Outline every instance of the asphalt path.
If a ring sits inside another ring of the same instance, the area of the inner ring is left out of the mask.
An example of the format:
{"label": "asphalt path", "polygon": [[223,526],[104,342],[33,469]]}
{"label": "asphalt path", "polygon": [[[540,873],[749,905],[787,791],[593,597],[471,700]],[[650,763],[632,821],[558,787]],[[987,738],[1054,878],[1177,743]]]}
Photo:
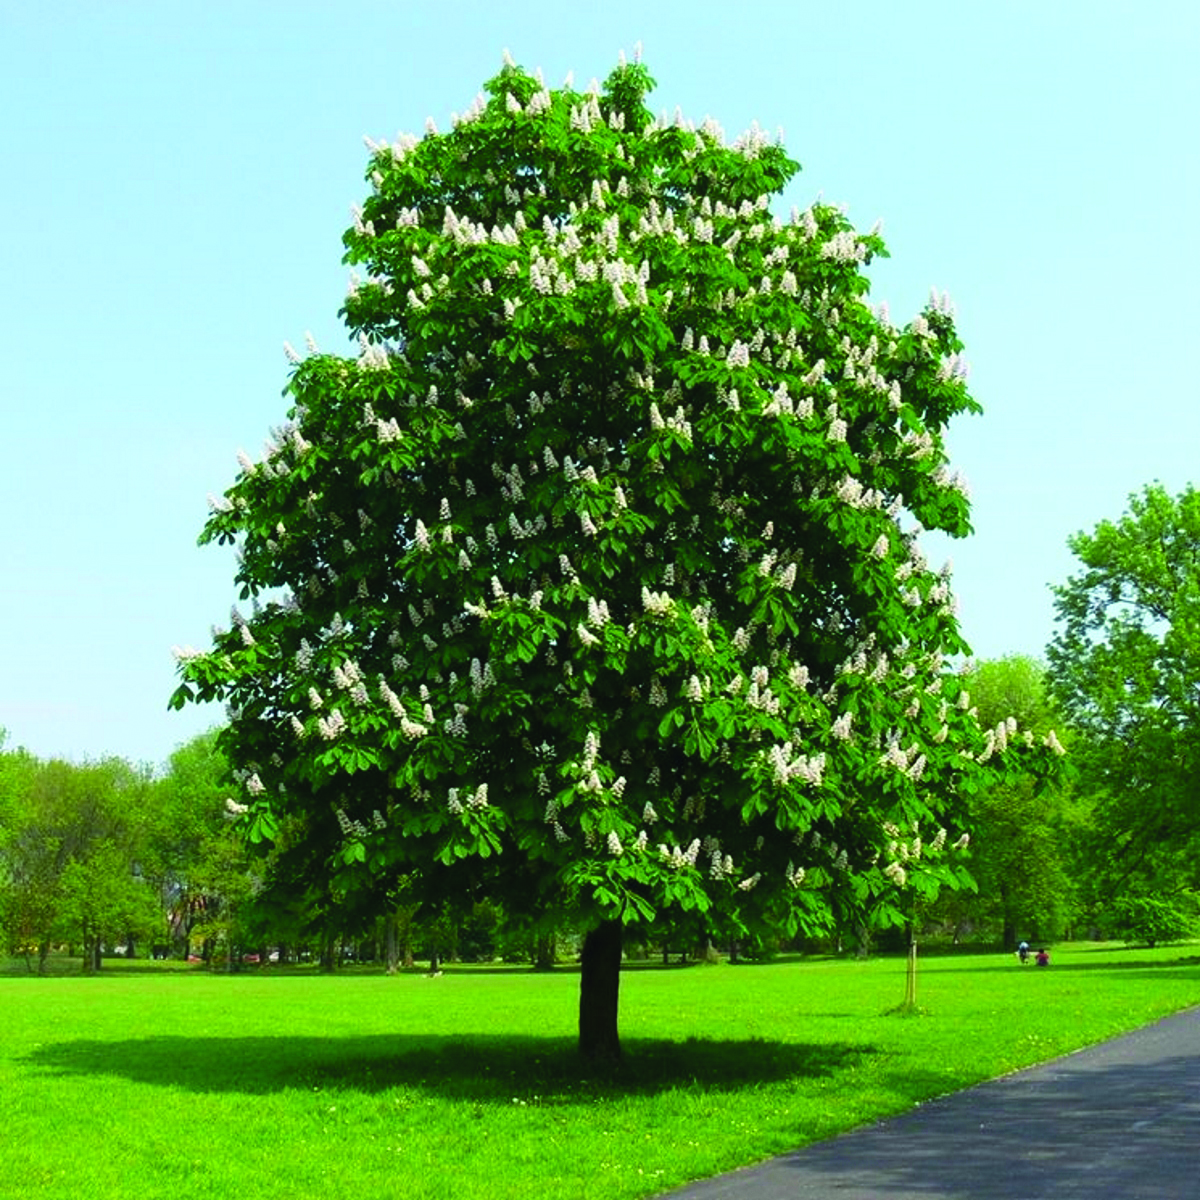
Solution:
{"label": "asphalt path", "polygon": [[1200,1008],[1193,1008],[1116,1039],[922,1105],[908,1113],[736,1172],[702,1181],[671,1194],[671,1200],[1077,1200],[1188,1200],[1200,1197]]}

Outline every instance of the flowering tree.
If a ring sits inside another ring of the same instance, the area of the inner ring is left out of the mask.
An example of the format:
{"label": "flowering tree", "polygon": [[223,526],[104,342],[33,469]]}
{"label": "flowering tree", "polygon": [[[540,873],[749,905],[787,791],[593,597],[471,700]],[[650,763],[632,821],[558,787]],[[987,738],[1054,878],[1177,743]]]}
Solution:
{"label": "flowering tree", "polygon": [[285,815],[309,860],[348,898],[417,867],[429,888],[456,870],[497,869],[511,899],[574,903],[592,925],[584,946],[579,1037],[585,1054],[614,1055],[621,928],[673,908],[815,932],[868,907],[898,920],[897,888],[959,879],[944,853],[958,836],[956,798],[976,784],[1012,731],[1004,722],[985,736],[945,659],[962,650],[946,573],[930,571],[916,541],[921,527],[968,532],[966,489],[947,467],[942,434],[953,415],[973,410],[948,302],[940,297],[903,329],[868,306],[862,266],[884,249],[878,233],[858,234],[838,209],[818,204],[782,223],[769,206],[798,167],[756,128],[727,146],[719,126],[651,117],[645,67],[622,62],[602,88],[552,90],[509,62],[449,132],[369,144],[371,193],[346,234],[347,260],[366,271],[353,279],[344,314],[362,349],[357,360],[292,352],[290,417],[214,507],[202,540],[237,543],[241,594],[256,601],[205,653],[184,649],[176,701],[225,699],[231,711],[223,746],[238,769],[249,836],[271,840]]}

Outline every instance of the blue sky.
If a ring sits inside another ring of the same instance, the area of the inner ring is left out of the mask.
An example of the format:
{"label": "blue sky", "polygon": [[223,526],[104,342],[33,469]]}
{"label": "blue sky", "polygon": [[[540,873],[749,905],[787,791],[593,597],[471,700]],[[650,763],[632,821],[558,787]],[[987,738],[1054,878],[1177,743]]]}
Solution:
{"label": "blue sky", "polygon": [[881,219],[893,258],[872,270],[873,297],[907,320],[935,286],[952,294],[983,414],[952,431],[953,458],[972,483],[976,535],[964,543],[926,543],[932,559],[953,556],[964,629],[979,657],[1041,652],[1054,627],[1050,587],[1073,570],[1066,537],[1124,510],[1129,493],[1156,478],[1177,492],[1200,475],[1200,384],[1190,359],[1200,336],[1200,71],[1200,8],[1190,3],[844,3],[528,3],[184,3],[0,4],[0,421],[0,550],[0,725],[37,755],[81,758],[115,754],[152,764],[221,715],[211,709],[169,713],[174,643],[203,645],[234,599],[230,554],[196,545],[207,497],[232,482],[239,447],[258,457],[264,436],[285,414],[283,342],[312,331],[324,350],[344,344],[336,314],[346,288],[340,241],[352,204],[365,196],[363,134],[387,138],[466,108],[507,47],[526,69],[542,66],[549,82],[604,76],[639,39],[658,86],[653,106],[718,119],[732,135],[751,123],[782,129],[803,170],[783,204],[842,201],[860,228]]}

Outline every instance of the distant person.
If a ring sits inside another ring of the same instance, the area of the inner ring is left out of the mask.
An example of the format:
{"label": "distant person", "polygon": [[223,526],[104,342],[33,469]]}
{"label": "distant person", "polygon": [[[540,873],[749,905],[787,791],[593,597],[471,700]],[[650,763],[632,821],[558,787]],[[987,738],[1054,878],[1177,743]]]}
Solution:
{"label": "distant person", "polygon": [[1019,944],[1017,950],[1017,955],[1020,962],[1023,965],[1027,964],[1030,954],[1030,947],[1027,941],[1022,940]]}
{"label": "distant person", "polygon": [[1043,947],[1037,951],[1035,962],[1038,967],[1048,967],[1050,963],[1050,958],[1048,953]]}

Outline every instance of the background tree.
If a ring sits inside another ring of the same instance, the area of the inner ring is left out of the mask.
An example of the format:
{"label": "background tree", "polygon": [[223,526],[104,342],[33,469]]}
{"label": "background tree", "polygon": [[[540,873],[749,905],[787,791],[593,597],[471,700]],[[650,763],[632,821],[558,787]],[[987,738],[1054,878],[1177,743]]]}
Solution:
{"label": "background tree", "polygon": [[[19,780],[18,825],[5,839],[6,877],[4,906],[13,932],[25,944],[36,945],[42,964],[53,939],[84,945],[84,967],[98,970],[103,943],[133,945],[133,938],[146,931],[142,861],[147,846],[150,786],[147,774],[116,758],[78,765],[57,760],[42,762],[19,753],[5,774]],[[122,915],[131,922],[122,929]]]}
{"label": "background tree", "polygon": [[1198,907],[1196,892],[1180,891],[1165,897],[1161,895],[1125,895],[1113,902],[1110,909],[1111,932],[1123,937],[1131,944],[1141,944],[1152,948],[1158,944],[1189,939],[1196,935]]}
{"label": "background tree", "polygon": [[[1070,792],[1060,780],[1049,786],[1034,774],[1023,778],[1013,772],[1008,779],[975,794],[969,807],[972,832],[970,871],[979,890],[952,895],[930,915],[970,925],[975,934],[994,931],[1005,947],[1013,948],[1019,938],[1049,941],[1061,936],[1070,924],[1075,902],[1073,861],[1080,828]],[[1044,666],[1028,656],[1014,656],[977,663],[966,678],[972,700],[985,727],[997,727],[1012,717],[1018,726],[1040,740],[1062,725],[1047,692]]]}
{"label": "background tree", "polygon": [[127,848],[107,837],[92,840],[85,854],[73,857],[66,863],[58,883],[60,898],[56,927],[63,935],[82,945],[85,971],[95,971],[101,967],[102,947],[123,944],[132,949],[135,939],[153,935],[161,926],[161,912],[154,889],[134,871]]}
{"label": "background tree", "polygon": [[1129,509],[1118,521],[1101,521],[1092,533],[1078,532],[1069,543],[1082,568],[1055,592],[1060,629],[1048,648],[1051,688],[1075,732],[1081,791],[1093,806],[1085,856],[1088,868],[1085,890],[1095,919],[1103,927],[1110,902],[1120,897],[1183,898],[1200,885],[1200,789],[1200,694],[1195,683],[1200,677],[1200,496],[1190,487],[1175,497],[1155,483],[1129,498]]}
{"label": "background tree", "polygon": [[59,877],[61,873],[58,837],[39,828],[35,803],[35,779],[40,765],[27,751],[0,752],[0,924],[8,953],[23,956],[31,970],[33,956],[37,956],[39,973],[44,972],[49,951],[51,934],[60,909]]}
{"label": "background tree", "polygon": [[371,145],[371,193],[346,236],[347,260],[360,267],[343,310],[362,351],[357,361],[312,353],[291,376],[292,409],[259,464],[250,460],[214,510],[202,540],[238,543],[240,592],[255,603],[204,654],[185,648],[175,701],[225,699],[233,716],[220,741],[240,779],[250,838],[273,840],[289,818],[298,844],[346,905],[378,894],[415,867],[431,894],[469,896],[480,884],[511,913],[563,910],[584,923],[579,1043],[586,1055],[615,1056],[622,929],[672,911],[719,912],[727,929],[823,930],[841,913],[868,906],[899,920],[896,890],[956,879],[943,854],[956,834],[960,797],[996,765],[1003,734],[981,732],[943,664],[962,649],[946,575],[930,569],[916,542],[919,527],[968,532],[966,491],[947,465],[942,434],[954,415],[974,410],[948,302],[940,297],[903,329],[867,305],[863,265],[885,248],[877,232],[857,233],[838,208],[817,203],[784,225],[769,209],[797,166],[756,128],[727,146],[717,125],[654,119],[643,100],[652,82],[641,64],[622,64],[600,89],[553,91],[509,62],[450,132]]}
{"label": "background tree", "polygon": [[188,954],[194,924],[204,919],[212,894],[210,860],[227,858],[227,852],[215,845],[230,838],[230,813],[226,807],[228,766],[217,744],[216,730],[192,738],[173,752],[161,777],[155,782],[154,827],[143,870],[158,891],[165,920],[158,939],[170,942],[177,953]]}

